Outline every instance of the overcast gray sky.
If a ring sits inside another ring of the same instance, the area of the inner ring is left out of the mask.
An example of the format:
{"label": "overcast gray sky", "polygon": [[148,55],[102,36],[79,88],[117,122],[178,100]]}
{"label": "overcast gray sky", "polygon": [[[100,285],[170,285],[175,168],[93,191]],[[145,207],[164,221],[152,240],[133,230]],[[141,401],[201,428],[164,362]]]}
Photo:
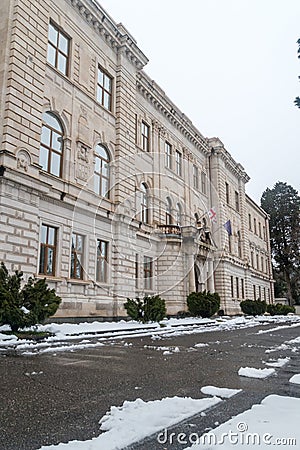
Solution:
{"label": "overcast gray sky", "polygon": [[300,0],[153,0],[149,1],[135,0],[98,0],[117,23],[122,22],[137,41],[138,45],[150,60],[145,70],[164,90],[171,99],[193,122],[205,137],[218,136],[235,159],[242,164],[251,178],[246,190],[258,203],[265,187],[273,187],[276,181],[285,181],[300,191],[300,110],[293,105],[294,98],[300,94],[300,61],[297,57],[297,41],[300,36]]}

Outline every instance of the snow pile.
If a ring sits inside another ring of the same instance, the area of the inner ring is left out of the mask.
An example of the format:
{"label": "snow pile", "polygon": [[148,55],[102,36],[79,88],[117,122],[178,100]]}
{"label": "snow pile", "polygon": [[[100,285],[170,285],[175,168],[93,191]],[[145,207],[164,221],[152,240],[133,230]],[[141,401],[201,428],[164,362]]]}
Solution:
{"label": "snow pile", "polygon": [[290,378],[289,381],[291,383],[296,384],[300,384],[300,374],[296,374]]}
{"label": "snow pile", "polygon": [[100,429],[105,432],[98,437],[85,441],[71,441],[66,444],[61,444],[50,446],[44,446],[39,450],[61,450],[65,449],[72,450],[117,450],[122,449],[149,436],[184,420],[202,411],[215,405],[222,400],[215,398],[196,399],[188,398],[173,397],[160,400],[146,402],[140,399],[131,402],[126,400],[121,407],[112,406],[110,410],[100,421],[101,426]]}
{"label": "snow pile", "polygon": [[290,358],[288,357],[284,358],[280,358],[276,361],[271,361],[264,363],[268,366],[279,368],[282,367],[290,361]]}
{"label": "snow pile", "polygon": [[197,345],[196,343],[194,347],[199,348],[205,347],[209,345],[206,343],[198,343]]}
{"label": "snow pile", "polygon": [[236,389],[222,388],[211,386],[205,386],[201,388],[201,392],[206,395],[210,395],[219,397],[224,398],[229,398],[233,396],[242,391],[242,389]]}
{"label": "snow pile", "polygon": [[300,440],[299,415],[300,405],[300,399],[292,397],[285,397],[277,395],[270,395],[263,399],[261,404],[255,405],[250,409],[236,416],[203,436],[199,437],[199,444],[194,445],[188,449],[195,450],[218,450],[241,449],[254,450],[256,449],[265,450],[279,446],[288,449],[294,449],[298,448]]}
{"label": "snow pile", "polygon": [[275,373],[275,369],[267,369],[269,368],[260,369],[245,367],[246,368],[241,367],[238,372],[239,375],[241,376],[253,378],[265,378]]}

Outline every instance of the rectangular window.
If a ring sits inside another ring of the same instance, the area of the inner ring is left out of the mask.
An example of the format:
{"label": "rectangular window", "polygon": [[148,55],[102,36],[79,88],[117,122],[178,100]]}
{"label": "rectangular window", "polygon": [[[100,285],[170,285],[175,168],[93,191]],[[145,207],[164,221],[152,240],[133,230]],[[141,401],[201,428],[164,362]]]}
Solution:
{"label": "rectangular window", "polygon": [[48,63],[49,63],[63,74],[67,76],[68,74],[69,59],[70,39],[58,28],[54,24],[50,22],[48,32],[48,40],[47,59]]}
{"label": "rectangular window", "polygon": [[251,251],[251,265],[254,269],[254,253],[255,252]]}
{"label": "rectangular window", "polygon": [[206,195],[206,174],[203,172],[201,172],[201,189],[202,193]]}
{"label": "rectangular window", "polygon": [[256,287],[257,286],[253,285],[253,299],[256,300]]}
{"label": "rectangular window", "polygon": [[180,176],[182,176],[182,155],[177,149],[176,151],[176,174]]}
{"label": "rectangular window", "polygon": [[228,247],[229,253],[232,253],[232,236],[230,235],[228,235]]}
{"label": "rectangular window", "polygon": [[70,277],[74,279],[83,279],[83,269],[82,265],[83,263],[84,241],[84,237],[81,235],[76,233],[72,233],[71,254],[71,268]]}
{"label": "rectangular window", "polygon": [[170,143],[166,141],[165,144],[165,150],[166,166],[168,169],[172,169],[172,147]]}
{"label": "rectangular window", "polygon": [[226,198],[226,202],[229,206],[230,202],[230,196],[229,189],[229,185],[226,181],[225,183],[225,188]]}
{"label": "rectangular window", "polygon": [[266,242],[266,228],[267,227],[263,226],[263,238]]}
{"label": "rectangular window", "polygon": [[236,190],[235,193],[235,207],[236,211],[238,211],[239,213],[240,209],[239,198],[239,194]]}
{"label": "rectangular window", "polygon": [[251,215],[249,212],[248,216],[249,230],[252,231],[252,226]]}
{"label": "rectangular window", "polygon": [[257,253],[256,258],[256,265],[257,265],[256,269],[259,270],[259,256]]}
{"label": "rectangular window", "polygon": [[97,101],[105,108],[110,111],[112,111],[112,77],[109,76],[102,68],[98,67],[97,89]]}
{"label": "rectangular window", "polygon": [[108,242],[98,239],[97,240],[97,261],[96,276],[96,280],[101,283],[107,283],[107,278],[108,256]]}
{"label": "rectangular window", "polygon": [[234,298],[234,279],[232,275],[231,278],[231,297]]}
{"label": "rectangular window", "polygon": [[199,174],[198,167],[195,165],[193,165],[193,185],[194,189],[198,190],[199,188]]}
{"label": "rectangular window", "polygon": [[264,301],[266,301],[267,300],[266,295],[266,289],[264,286]]}
{"label": "rectangular window", "polygon": [[144,256],[144,286],[145,290],[151,290],[152,288],[153,268],[153,261],[151,257]]}
{"label": "rectangular window", "polygon": [[240,278],[236,277],[236,297],[239,298],[239,279]]}
{"label": "rectangular window", "polygon": [[139,286],[139,256],[138,252],[135,256],[135,287],[138,288]]}
{"label": "rectangular window", "polygon": [[261,286],[259,286],[259,298],[257,299],[262,300],[261,295]]}
{"label": "rectangular window", "polygon": [[264,260],[262,256],[261,259],[261,271],[264,272]]}
{"label": "rectangular window", "polygon": [[245,297],[245,292],[244,283],[244,279],[241,279],[241,295],[243,300]]}
{"label": "rectangular window", "polygon": [[259,237],[262,238],[262,231],[261,224],[260,221],[258,225],[259,227]]}
{"label": "rectangular window", "polygon": [[145,151],[149,152],[150,148],[150,140],[149,142],[150,134],[150,127],[144,122],[142,122],[141,127],[141,133],[142,143],[141,141],[142,149]]}
{"label": "rectangular window", "polygon": [[54,276],[55,274],[56,244],[57,246],[56,237],[57,233],[57,229],[51,226],[43,224],[41,228],[40,250],[40,254],[39,273],[50,276]]}
{"label": "rectangular window", "polygon": [[254,233],[257,234],[257,222],[255,217],[254,220]]}

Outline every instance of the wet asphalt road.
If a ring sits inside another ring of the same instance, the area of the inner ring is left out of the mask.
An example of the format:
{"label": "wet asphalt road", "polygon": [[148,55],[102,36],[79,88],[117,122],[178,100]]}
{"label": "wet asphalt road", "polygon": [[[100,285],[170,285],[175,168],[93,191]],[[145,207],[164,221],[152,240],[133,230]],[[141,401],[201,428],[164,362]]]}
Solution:
{"label": "wet asphalt road", "polygon": [[[288,384],[288,380],[294,373],[300,373],[300,345],[298,351],[282,350],[267,354],[265,350],[299,336],[300,327],[290,327],[265,334],[257,334],[260,329],[274,328],[274,324],[232,331],[210,332],[153,340],[149,337],[126,339],[127,346],[124,341],[112,341],[103,347],[78,351],[71,353],[46,354],[34,356],[0,356],[1,397],[0,420],[0,450],[35,450],[43,446],[76,439],[85,440],[99,435],[99,419],[114,405],[121,405],[126,400],[134,400],[139,397],[146,401],[175,396],[203,397],[199,389],[206,385],[231,388],[242,388],[243,392],[207,411],[205,417],[196,416],[168,430],[187,433],[196,432],[200,435],[209,427],[214,429],[216,421],[221,423],[259,402],[267,395],[273,393],[300,397],[300,386]],[[266,367],[262,361],[287,356],[291,358],[290,362],[282,368],[276,370],[277,375],[263,380],[252,379],[238,376],[238,369],[245,366],[260,368]],[[184,449],[186,445],[174,444],[159,444],[155,435],[138,444],[132,445],[130,449],[135,450]],[[164,356],[162,351],[143,347],[147,346],[179,346],[180,352]],[[207,343],[206,347],[195,348],[194,344]]]}

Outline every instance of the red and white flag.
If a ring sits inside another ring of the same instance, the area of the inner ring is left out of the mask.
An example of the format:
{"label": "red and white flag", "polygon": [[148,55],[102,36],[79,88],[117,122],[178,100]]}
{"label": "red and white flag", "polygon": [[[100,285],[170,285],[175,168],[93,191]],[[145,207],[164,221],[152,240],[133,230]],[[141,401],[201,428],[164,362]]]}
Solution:
{"label": "red and white flag", "polygon": [[211,221],[211,222],[216,223],[217,221],[217,214],[214,207],[213,207],[208,211],[208,215]]}

